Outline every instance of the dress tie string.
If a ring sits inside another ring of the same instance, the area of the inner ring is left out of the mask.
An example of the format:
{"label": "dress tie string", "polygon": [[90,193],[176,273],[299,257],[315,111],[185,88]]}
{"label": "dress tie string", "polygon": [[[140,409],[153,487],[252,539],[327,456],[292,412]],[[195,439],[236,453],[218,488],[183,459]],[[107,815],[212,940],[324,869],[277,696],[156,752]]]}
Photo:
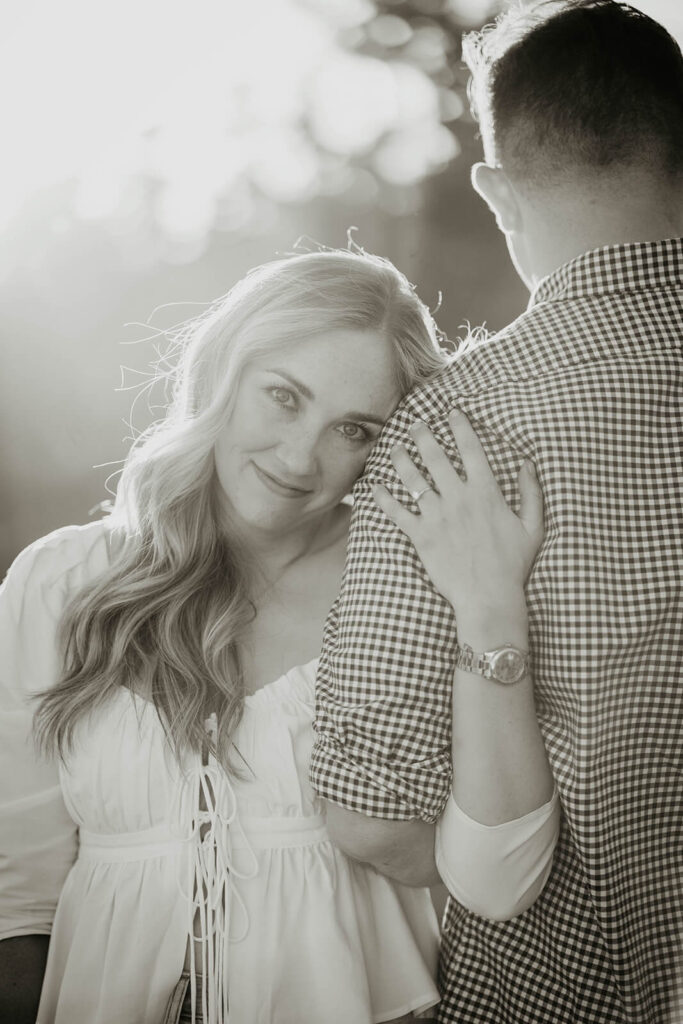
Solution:
{"label": "dress tie string", "polygon": [[[179,790],[173,819],[189,845],[185,885],[179,882],[180,891],[187,907],[190,944],[190,982],[192,1019],[194,1023],[197,1004],[197,963],[196,946],[200,946],[201,1002],[203,1020],[208,1024],[229,1024],[227,980],[229,943],[242,942],[248,933],[249,919],[243,899],[233,880],[254,878],[258,872],[258,861],[238,817],[236,796],[229,776],[210,753],[206,765],[198,758],[185,773],[184,781]],[[232,844],[233,831],[238,834],[240,848],[246,850],[249,867],[241,871],[234,864]],[[242,919],[242,930],[234,936],[234,922],[238,914]],[[210,718],[206,723],[208,732],[213,723]],[[195,920],[200,934],[195,935]]]}

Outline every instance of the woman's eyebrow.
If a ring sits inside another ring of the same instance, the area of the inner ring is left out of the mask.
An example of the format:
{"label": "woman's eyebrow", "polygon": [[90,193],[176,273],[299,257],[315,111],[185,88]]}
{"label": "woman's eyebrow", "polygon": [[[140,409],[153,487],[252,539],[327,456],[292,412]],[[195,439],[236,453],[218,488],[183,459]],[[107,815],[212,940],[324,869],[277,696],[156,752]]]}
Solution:
{"label": "woman's eyebrow", "polygon": [[375,424],[379,426],[384,426],[386,422],[386,419],[371,413],[367,413],[359,411],[350,411],[345,414],[346,418],[353,420]]}
{"label": "woman's eyebrow", "polygon": [[267,372],[275,373],[286,379],[291,384],[305,397],[311,401],[315,398],[314,393],[304,384],[286,372],[278,368],[273,367]]}
{"label": "woman's eyebrow", "polygon": [[[274,366],[267,371],[277,374],[285,379],[305,397],[309,400],[314,400],[315,396],[311,389],[285,371]],[[374,424],[380,426],[384,426],[386,419],[375,414],[358,411],[350,411],[345,414],[346,418]]]}

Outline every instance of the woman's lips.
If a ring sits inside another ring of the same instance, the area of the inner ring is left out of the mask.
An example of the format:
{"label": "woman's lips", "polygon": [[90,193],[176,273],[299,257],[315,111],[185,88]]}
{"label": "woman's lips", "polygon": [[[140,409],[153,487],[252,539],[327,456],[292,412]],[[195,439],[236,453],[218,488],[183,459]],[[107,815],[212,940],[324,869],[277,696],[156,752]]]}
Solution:
{"label": "woman's lips", "polygon": [[254,463],[253,464],[258,477],[272,492],[282,496],[293,498],[301,498],[310,494],[311,490],[298,487],[288,484],[273,476]]}

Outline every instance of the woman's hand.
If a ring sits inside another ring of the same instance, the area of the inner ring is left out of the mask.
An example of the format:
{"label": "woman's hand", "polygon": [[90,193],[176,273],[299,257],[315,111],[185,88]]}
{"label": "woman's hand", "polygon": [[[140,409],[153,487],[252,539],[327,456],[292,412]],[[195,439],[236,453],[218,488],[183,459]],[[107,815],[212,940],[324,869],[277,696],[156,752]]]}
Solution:
{"label": "woman's hand", "polygon": [[532,464],[525,461],[519,475],[521,499],[519,516],[508,506],[494,477],[479,439],[464,414],[455,409],[449,416],[449,423],[462,458],[466,480],[461,478],[426,425],[420,421],[412,425],[411,434],[436,488],[432,489],[401,445],[391,452],[392,462],[403,483],[418,501],[420,514],[415,515],[394,499],[385,487],[378,485],[373,489],[375,500],[390,519],[410,538],[434,585],[454,609],[459,623],[474,611],[479,615],[502,610],[523,598],[523,587],[544,535],[542,493]]}

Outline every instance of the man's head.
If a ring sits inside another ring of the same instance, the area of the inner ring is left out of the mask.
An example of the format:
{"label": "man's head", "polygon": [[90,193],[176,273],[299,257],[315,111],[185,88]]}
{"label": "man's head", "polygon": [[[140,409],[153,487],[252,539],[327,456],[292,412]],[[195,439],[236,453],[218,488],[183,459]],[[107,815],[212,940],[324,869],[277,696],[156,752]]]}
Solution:
{"label": "man's head", "polygon": [[[535,210],[585,198],[586,217],[594,220],[596,211],[602,215],[610,206],[610,198],[631,200],[630,190],[647,191],[649,187],[676,192],[683,178],[683,57],[677,44],[660,24],[619,0],[548,0],[528,6],[517,6],[501,17],[496,24],[464,38],[464,57],[472,73],[470,92],[473,109],[480,123],[487,163],[474,169],[473,182],[499,218],[498,223],[508,236],[520,227],[506,204],[510,198],[532,203]],[[512,252],[524,280],[538,276],[525,263],[533,262],[533,253]],[[607,237],[600,245],[622,239]]]}

